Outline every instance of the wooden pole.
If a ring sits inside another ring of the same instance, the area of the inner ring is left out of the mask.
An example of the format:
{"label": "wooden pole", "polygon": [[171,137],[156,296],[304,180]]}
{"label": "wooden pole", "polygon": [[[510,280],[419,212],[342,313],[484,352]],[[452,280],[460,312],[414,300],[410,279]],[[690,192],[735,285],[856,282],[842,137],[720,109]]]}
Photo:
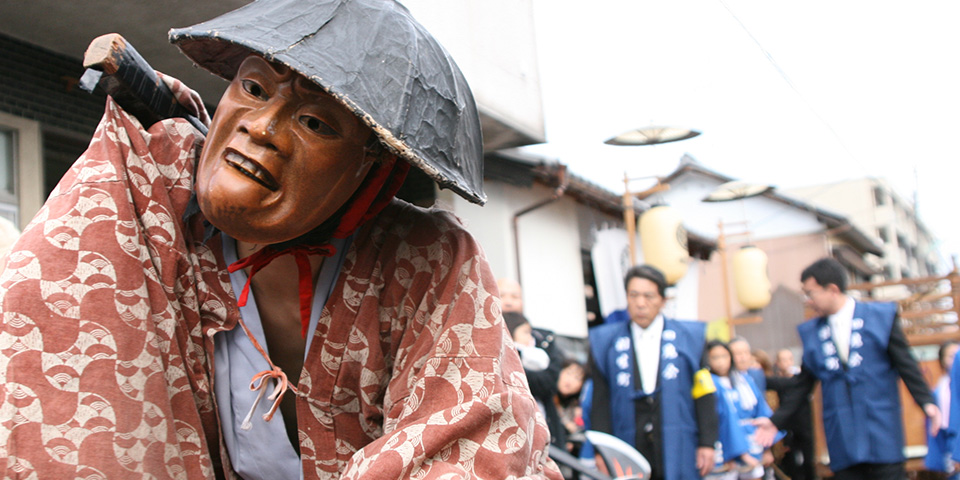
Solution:
{"label": "wooden pole", "polygon": [[624,176],[624,193],[623,197],[624,217],[624,221],[629,243],[630,267],[636,265],[636,247],[635,243],[636,221],[633,199],[629,186],[630,179],[625,171]]}
{"label": "wooden pole", "polygon": [[728,276],[726,252],[726,242],[723,227],[723,220],[718,221],[718,227],[717,250],[720,255],[720,260],[722,280],[724,305],[726,320],[729,329],[730,337],[733,338],[734,334],[734,327],[732,322],[732,318],[730,296],[730,290]]}

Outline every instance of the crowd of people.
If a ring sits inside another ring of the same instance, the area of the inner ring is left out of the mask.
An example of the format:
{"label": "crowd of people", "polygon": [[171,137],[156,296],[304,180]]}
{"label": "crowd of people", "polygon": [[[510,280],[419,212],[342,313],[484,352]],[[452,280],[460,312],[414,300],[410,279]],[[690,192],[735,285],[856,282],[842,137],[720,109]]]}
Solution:
{"label": "crowd of people", "polygon": [[662,272],[646,264],[630,268],[624,281],[628,305],[589,330],[589,357],[584,364],[558,349],[553,332],[532,327],[523,313],[521,285],[506,279],[499,280],[506,322],[521,357],[532,390],[557,446],[579,456],[582,462],[604,470],[606,466],[580,434],[587,429],[615,435],[641,453],[651,466],[651,478],[672,480],[701,478],[715,480],[790,478],[796,480],[817,479],[811,404],[812,388],[822,385],[822,408],[830,470],[834,479],[905,479],[901,410],[897,382],[901,380],[929,420],[930,446],[926,460],[927,470],[953,473],[954,428],[950,428],[950,368],[958,347],[953,341],[941,347],[940,360],[944,374],[932,393],[907,345],[894,304],[858,301],[846,294],[846,272],[834,259],[821,259],[799,274],[807,305],[817,316],[797,326],[802,345],[802,361],[799,366],[793,349],[782,348],[772,354],[753,348],[745,337],[735,337],[727,341],[706,338],[704,322],[676,320],[662,315],[668,286]]}
{"label": "crowd of people", "polygon": [[400,3],[382,0],[275,0],[252,3],[198,25],[171,31],[171,40],[198,66],[226,79],[226,89],[211,120],[197,94],[172,77],[136,76],[136,90],[167,87],[197,121],[134,114],[130,92],[108,98],[95,135],[0,265],[0,454],[3,478],[202,478],[285,479],[414,478],[561,479],[559,469],[547,454],[550,435],[504,331],[495,279],[478,243],[448,211],[416,207],[395,197],[409,171],[416,170],[471,202],[482,204],[482,139],[478,109],[463,75],[451,57]]}
{"label": "crowd of people", "polygon": [[[780,465],[796,478],[812,478],[809,391],[820,383],[830,467],[838,480],[903,478],[903,440],[897,380],[902,379],[930,420],[932,467],[952,471],[954,419],[948,418],[956,375],[950,368],[956,346],[946,346],[941,357],[947,376],[932,394],[909,351],[893,305],[857,302],[847,295],[844,269],[830,259],[814,263],[799,276],[809,305],[819,316],[798,326],[804,354],[798,370],[788,349],[777,353],[772,373],[758,366],[770,363],[744,339],[707,342],[704,323],[664,317],[667,283],[661,271],[646,265],[632,267],[624,280],[628,308],[591,329],[586,360],[564,353],[555,334],[524,316],[521,286],[506,279],[496,283],[480,247],[458,221],[440,209],[420,209],[393,197],[412,167],[472,202],[483,203],[480,116],[462,74],[444,50],[399,4],[375,0],[333,1],[278,0],[256,3],[171,35],[191,60],[230,81],[212,121],[196,94],[175,79],[162,77],[180,103],[211,128],[207,136],[181,118],[143,125],[111,99],[87,151],[79,158],[0,265],[0,389],[0,457],[5,458],[6,478],[522,478],[560,480],[562,473],[548,452],[565,450],[603,469],[580,434],[589,429],[613,435],[643,454],[655,480],[771,478],[775,446],[782,441]],[[778,392],[775,410],[766,399],[769,390]]]}

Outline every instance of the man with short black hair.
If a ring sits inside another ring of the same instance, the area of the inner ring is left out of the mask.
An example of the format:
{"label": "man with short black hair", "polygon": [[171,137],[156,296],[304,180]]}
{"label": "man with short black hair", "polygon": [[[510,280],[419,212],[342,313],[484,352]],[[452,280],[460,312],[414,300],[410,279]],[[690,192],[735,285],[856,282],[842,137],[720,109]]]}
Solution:
{"label": "man with short black hair", "polygon": [[758,440],[767,446],[771,443],[777,428],[781,429],[819,380],[822,386],[823,418],[831,468],[837,480],[898,480],[904,478],[903,431],[897,378],[901,378],[917,403],[931,420],[931,428],[936,430],[940,423],[940,412],[910,350],[905,336],[900,327],[896,304],[875,302],[868,303],[856,301],[846,294],[847,276],[843,266],[834,259],[826,258],[813,263],[802,272],[801,281],[807,304],[818,316],[797,327],[804,347],[801,372],[790,380],[794,382],[781,399],[780,407],[770,419],[756,419]]}
{"label": "man with short black hair", "polygon": [[718,437],[715,389],[709,373],[700,366],[705,337],[705,323],[667,319],[661,313],[665,300],[666,281],[664,275],[651,265],[633,266],[624,277],[630,321],[604,324],[593,328],[590,333],[590,370],[593,386],[591,428],[614,435],[637,448],[652,465],[652,478],[670,480],[699,479],[714,467],[714,446]]}

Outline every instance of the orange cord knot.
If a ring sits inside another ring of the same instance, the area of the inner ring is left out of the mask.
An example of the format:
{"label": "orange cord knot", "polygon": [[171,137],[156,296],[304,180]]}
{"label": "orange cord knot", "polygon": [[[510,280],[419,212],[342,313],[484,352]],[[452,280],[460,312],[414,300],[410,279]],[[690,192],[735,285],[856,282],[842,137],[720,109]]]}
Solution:
{"label": "orange cord knot", "polygon": [[286,374],[277,366],[271,365],[273,369],[262,371],[253,376],[249,387],[251,391],[260,391],[252,406],[250,411],[244,419],[241,425],[241,429],[248,430],[252,427],[251,420],[255,410],[266,390],[268,385],[267,379],[273,379],[277,382],[272,393],[267,398],[274,401],[270,409],[262,418],[266,421],[270,421],[281,403],[284,394],[288,389],[292,391],[296,394],[298,389],[290,383]]}

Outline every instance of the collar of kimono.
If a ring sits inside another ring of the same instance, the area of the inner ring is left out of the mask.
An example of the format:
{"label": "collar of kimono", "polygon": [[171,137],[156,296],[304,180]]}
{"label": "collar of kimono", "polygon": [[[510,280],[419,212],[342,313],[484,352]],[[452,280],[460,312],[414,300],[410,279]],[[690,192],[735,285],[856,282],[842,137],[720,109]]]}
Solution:
{"label": "collar of kimono", "polygon": [[[402,184],[411,165],[405,161],[396,161],[395,156],[391,162],[383,162],[361,185],[333,234],[333,238],[346,238],[358,229],[361,225],[381,211],[390,202]],[[246,306],[253,276],[277,257],[289,254],[294,256],[298,269],[298,287],[301,327],[301,336],[306,337],[309,325],[314,290],[309,259],[309,255],[332,256],[337,252],[334,246],[325,243],[320,245],[301,245],[280,249],[268,246],[227,266],[230,273],[251,266],[250,273],[238,299],[238,306]],[[268,398],[275,401],[263,419],[269,422],[278,407],[286,390],[297,391],[280,368],[275,366],[265,351],[240,319],[240,324],[254,346],[266,360],[271,368],[254,375],[249,389],[261,391],[240,428],[250,428],[249,421],[267,386],[266,378],[277,379],[275,390]]]}

